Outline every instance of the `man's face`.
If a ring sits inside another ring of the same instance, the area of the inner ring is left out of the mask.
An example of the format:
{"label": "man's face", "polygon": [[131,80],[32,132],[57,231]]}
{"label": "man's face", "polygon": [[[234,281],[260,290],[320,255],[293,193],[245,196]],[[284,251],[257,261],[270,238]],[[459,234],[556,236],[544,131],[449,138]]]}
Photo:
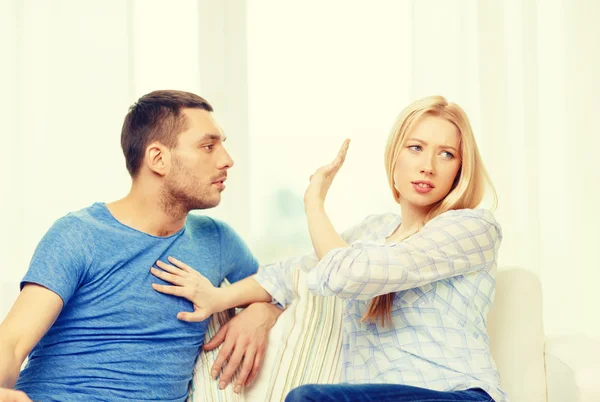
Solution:
{"label": "man's face", "polygon": [[171,168],[165,178],[165,185],[166,195],[172,203],[178,204],[187,210],[212,208],[219,204],[221,192],[225,189],[225,183],[228,169],[233,166],[233,161],[223,145],[225,138],[222,131],[213,118],[212,113],[201,109],[185,109],[181,112],[187,117],[188,130],[178,134],[178,143],[171,151]]}

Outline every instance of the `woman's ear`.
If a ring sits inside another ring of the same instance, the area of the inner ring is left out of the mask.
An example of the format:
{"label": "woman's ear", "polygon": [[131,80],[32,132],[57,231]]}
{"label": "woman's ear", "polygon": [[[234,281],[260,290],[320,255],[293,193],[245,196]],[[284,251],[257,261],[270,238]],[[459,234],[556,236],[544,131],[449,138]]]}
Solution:
{"label": "woman's ear", "polygon": [[169,172],[171,163],[171,153],[169,149],[159,142],[154,142],[146,148],[145,159],[144,161],[147,167],[153,172],[161,176],[165,176]]}

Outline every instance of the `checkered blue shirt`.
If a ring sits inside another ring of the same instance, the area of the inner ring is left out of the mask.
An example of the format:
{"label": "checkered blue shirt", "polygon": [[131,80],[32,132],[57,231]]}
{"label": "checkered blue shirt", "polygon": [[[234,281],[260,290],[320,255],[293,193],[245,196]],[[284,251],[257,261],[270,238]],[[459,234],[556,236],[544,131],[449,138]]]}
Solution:
{"label": "checkered blue shirt", "polygon": [[[308,286],[312,293],[325,296],[335,295],[346,300],[343,337],[344,381],[351,383],[395,383],[443,391],[461,390],[478,387],[483,389],[498,402],[508,401],[506,395],[501,389],[499,376],[490,351],[486,320],[494,298],[497,254],[502,237],[501,229],[491,212],[481,209],[451,210],[431,220],[418,232],[402,242],[386,244],[386,239],[401,224],[401,217],[394,214],[370,216],[357,226],[341,234],[350,247],[331,249],[319,262],[314,254],[262,267],[255,278],[282,307],[288,305],[294,295],[292,284],[292,271],[299,268],[307,271]],[[392,309],[392,322],[385,327],[379,322],[360,322],[373,296],[396,293]]]}

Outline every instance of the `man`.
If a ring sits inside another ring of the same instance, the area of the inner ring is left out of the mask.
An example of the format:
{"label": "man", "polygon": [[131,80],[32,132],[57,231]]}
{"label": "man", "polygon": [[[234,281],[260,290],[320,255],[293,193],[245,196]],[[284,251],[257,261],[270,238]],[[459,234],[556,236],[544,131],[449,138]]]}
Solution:
{"label": "man", "polygon": [[[217,286],[225,279],[235,282],[255,273],[259,265],[245,244],[227,224],[202,216],[187,215],[190,210],[212,208],[219,204],[227,173],[233,162],[224,146],[225,136],[213,118],[211,105],[198,95],[178,91],[156,91],[142,97],[130,109],[123,124],[121,143],[132,182],[130,193],[122,199],[108,204],[98,203],[59,219],[40,241],[21,285],[22,291],[0,329],[0,401],[56,400],[60,401],[185,400],[195,361],[203,342],[208,321],[188,322],[178,313],[195,311],[195,307],[183,298],[163,294],[153,290],[152,283],[167,284],[150,273],[151,266],[170,257],[181,258]],[[268,333],[280,312],[277,307],[264,303],[252,305],[226,325],[205,348],[212,348],[225,343],[214,368],[218,370],[232,351],[236,357],[226,366],[220,379],[220,386],[225,387],[242,360],[242,372],[235,385],[236,392],[253,378],[260,367]],[[25,368],[18,372],[27,355],[30,359]]]}

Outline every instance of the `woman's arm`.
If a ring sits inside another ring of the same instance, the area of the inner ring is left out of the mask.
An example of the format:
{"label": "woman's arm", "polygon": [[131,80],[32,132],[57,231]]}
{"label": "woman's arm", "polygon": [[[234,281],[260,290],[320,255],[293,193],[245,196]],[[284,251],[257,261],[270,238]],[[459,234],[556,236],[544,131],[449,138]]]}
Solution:
{"label": "woman's arm", "polygon": [[[217,288],[206,278],[193,269],[177,259],[169,257],[169,261],[172,265],[159,261],[156,264],[159,269],[153,268],[151,271],[154,275],[176,286],[169,286],[154,284],[153,288],[160,292],[186,298],[192,302],[204,314],[210,314],[230,308],[242,306],[255,302],[274,302],[284,308],[290,304],[297,292],[297,279],[300,270],[309,271],[315,267],[319,262],[314,252],[302,256],[296,257],[280,262],[260,267],[257,274],[239,281],[225,288]],[[359,224],[344,231],[339,237],[345,242],[350,243],[360,239],[367,239],[379,237],[381,231],[389,225],[390,221],[398,219],[394,214],[385,215],[371,215]]]}
{"label": "woman's arm", "polygon": [[417,287],[436,281],[462,274],[488,268],[496,262],[498,248],[502,238],[501,229],[491,213],[485,210],[457,210],[444,213],[427,224],[417,233],[401,243],[388,245],[366,244],[359,243],[351,247],[331,248],[315,268],[308,272],[308,287],[314,293],[324,295],[337,295],[338,297],[365,300],[381,295]]}
{"label": "woman's arm", "polygon": [[325,200],[330,187],[333,181],[343,164],[349,147],[350,140],[346,139],[343,144],[335,159],[329,164],[321,167],[311,176],[309,185],[304,195],[305,212],[307,216],[308,227],[312,243],[318,259],[321,260],[323,256],[333,249],[343,247],[348,247],[348,243],[336,232],[330,220],[325,211],[324,206]]}
{"label": "woman's arm", "polygon": [[367,300],[377,296],[417,287],[439,280],[474,271],[488,268],[496,263],[497,251],[502,237],[500,227],[490,212],[483,210],[460,210],[448,211],[429,222],[418,232],[402,242],[390,245],[382,244],[356,243],[350,246],[335,231],[324,209],[324,202],[333,180],[342,166],[348,149],[349,140],[346,140],[334,161],[318,169],[312,177],[304,197],[305,207],[311,239],[319,261],[315,268],[308,271],[308,288],[314,293],[327,296],[334,295],[338,297]]}
{"label": "woman's arm", "polygon": [[296,278],[299,270],[306,270],[314,267],[318,262],[314,252],[306,255],[289,259],[281,262],[260,267],[254,278],[263,289],[271,295],[272,301],[284,308],[290,304],[292,300],[297,294]]}
{"label": "woman's arm", "polygon": [[272,298],[270,294],[257,282],[254,275],[253,275],[224,288],[217,288],[217,290],[220,294],[219,300],[220,300],[218,311],[221,311],[236,307],[246,306],[252,303],[259,302],[271,302]]}
{"label": "woman's arm", "polygon": [[314,249],[318,259],[321,260],[330,250],[338,248],[349,247],[349,244],[345,242],[343,238],[336,232],[324,208],[324,204],[319,202],[305,202],[305,208],[308,224],[309,232]]}
{"label": "woman's arm", "polygon": [[173,284],[173,286],[153,283],[152,288],[159,292],[184,298],[194,303],[194,312],[189,313],[181,312],[177,315],[178,319],[189,321],[203,321],[213,314],[230,308],[247,305],[254,302],[271,302],[271,296],[254,280],[253,275],[224,288],[215,287],[207,278],[191,267],[173,257],[168,257],[169,264],[158,260],[155,265],[159,268],[151,267],[151,273],[162,280]]}

